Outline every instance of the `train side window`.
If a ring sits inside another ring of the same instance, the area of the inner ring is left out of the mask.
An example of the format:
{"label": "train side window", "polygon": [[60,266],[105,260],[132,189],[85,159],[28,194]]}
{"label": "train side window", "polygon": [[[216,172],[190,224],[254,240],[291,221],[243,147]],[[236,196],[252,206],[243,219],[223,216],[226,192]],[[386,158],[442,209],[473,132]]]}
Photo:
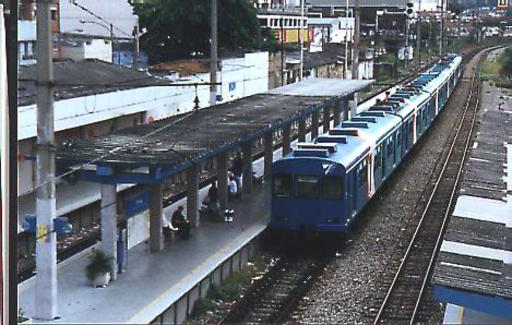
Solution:
{"label": "train side window", "polygon": [[386,141],[386,153],[388,157],[392,155],[393,153],[392,137],[389,137]]}
{"label": "train side window", "polygon": [[342,179],[341,177],[331,176],[327,176],[323,178],[323,187],[323,197],[329,199],[336,199],[338,200],[343,198],[343,190]]}
{"label": "train side window", "polygon": [[314,176],[297,176],[296,181],[296,196],[300,198],[317,198],[320,196],[319,181],[318,177]]}
{"label": "train side window", "polygon": [[276,175],[274,176],[273,185],[273,193],[275,197],[279,197],[286,198],[291,196],[291,191],[292,177],[289,175]]}
{"label": "train side window", "polygon": [[397,130],[397,134],[396,132],[397,138],[397,146],[401,146],[402,140],[402,135],[400,130]]}

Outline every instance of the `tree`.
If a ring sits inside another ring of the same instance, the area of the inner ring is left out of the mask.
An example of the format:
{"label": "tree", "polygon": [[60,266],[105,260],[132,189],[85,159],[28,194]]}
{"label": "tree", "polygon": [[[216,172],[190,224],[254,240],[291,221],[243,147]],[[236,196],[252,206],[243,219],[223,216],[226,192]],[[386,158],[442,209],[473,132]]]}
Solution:
{"label": "tree", "polygon": [[450,1],[448,6],[448,10],[457,15],[458,15],[464,11],[464,8],[462,4],[461,4],[457,1]]}
{"label": "tree", "polygon": [[[148,54],[151,62],[180,59],[195,57],[209,57],[210,43],[211,0],[153,0],[135,4],[134,9],[139,18],[140,27],[148,29],[141,39],[141,46]],[[262,30],[257,19],[256,12],[247,0],[218,0],[218,40],[219,48],[235,51],[246,49],[255,49],[263,46]]]}

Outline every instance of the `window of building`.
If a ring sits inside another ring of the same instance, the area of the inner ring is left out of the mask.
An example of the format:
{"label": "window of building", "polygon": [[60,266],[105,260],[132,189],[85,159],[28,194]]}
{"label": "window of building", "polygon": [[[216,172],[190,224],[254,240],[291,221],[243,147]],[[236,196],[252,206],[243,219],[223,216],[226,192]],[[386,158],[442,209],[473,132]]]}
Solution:
{"label": "window of building", "polygon": [[297,194],[296,192],[297,197],[302,198],[318,198],[320,193],[319,192],[319,184],[318,177],[314,176],[297,176],[296,182],[297,190]]}
{"label": "window of building", "polygon": [[273,192],[275,197],[290,197],[291,193],[291,189],[292,179],[290,175],[276,175],[274,176],[273,185]]}
{"label": "window of building", "polygon": [[342,179],[341,177],[331,176],[327,176],[323,178],[323,197],[329,199],[336,199],[338,200],[343,198],[343,188]]}
{"label": "window of building", "polygon": [[57,20],[57,10],[51,10],[51,20],[53,21]]}

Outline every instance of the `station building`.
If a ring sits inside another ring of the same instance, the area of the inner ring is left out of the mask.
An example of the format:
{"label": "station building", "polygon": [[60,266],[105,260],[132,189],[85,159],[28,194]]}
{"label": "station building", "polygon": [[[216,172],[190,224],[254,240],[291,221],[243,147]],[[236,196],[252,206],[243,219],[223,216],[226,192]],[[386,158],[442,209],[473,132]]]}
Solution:
{"label": "station building", "polygon": [[[140,72],[97,60],[77,61],[59,61],[54,63],[57,86],[55,97],[55,127],[57,144],[82,139],[93,139],[117,130],[136,125],[148,124],[161,119],[187,113],[194,109],[194,98],[198,98],[198,109],[208,107],[209,87],[200,84],[209,79],[209,73],[200,73],[179,78],[174,81],[148,76],[147,72]],[[18,137],[18,159],[19,181],[18,200],[19,204],[18,215],[19,269],[22,278],[30,276],[34,265],[35,236],[22,230],[23,218],[35,214],[35,163],[29,157],[35,153],[36,125],[35,85],[36,65],[20,65],[19,72],[18,108],[19,112]],[[74,242],[87,246],[95,242],[99,231],[93,227],[100,215],[100,189],[96,184],[79,181],[71,176],[60,180],[57,186],[57,216],[68,216],[74,228]],[[222,69],[217,76],[223,85],[219,91],[223,102],[234,100],[268,90],[268,69],[269,61],[267,52],[247,53],[241,57],[222,60]],[[133,185],[119,185],[118,190],[128,196]],[[70,248],[68,243],[63,241],[58,243],[61,250]],[[141,232],[140,239],[145,236],[147,232]],[[181,176],[177,176],[176,182],[180,182]]]}

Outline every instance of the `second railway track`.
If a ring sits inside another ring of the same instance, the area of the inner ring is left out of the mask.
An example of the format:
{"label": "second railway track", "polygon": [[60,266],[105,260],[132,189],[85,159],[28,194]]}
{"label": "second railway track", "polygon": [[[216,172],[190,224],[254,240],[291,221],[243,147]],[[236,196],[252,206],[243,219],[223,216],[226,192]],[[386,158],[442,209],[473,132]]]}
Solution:
{"label": "second railway track", "polygon": [[455,130],[452,142],[448,145],[449,149],[438,176],[405,253],[391,266],[398,264],[395,274],[386,274],[382,280],[383,284],[387,289],[383,297],[375,300],[379,301],[372,310],[375,311],[373,323],[378,324],[383,323],[387,324],[406,323],[412,324],[425,319],[430,314],[428,306],[422,306],[423,297],[428,289],[428,283],[437,251],[441,242],[446,223],[454,204],[454,199],[474,128],[479,101],[480,87],[477,67],[486,50],[472,62],[474,67],[468,66],[473,75],[460,81],[469,85],[469,95],[462,112],[462,116]]}

